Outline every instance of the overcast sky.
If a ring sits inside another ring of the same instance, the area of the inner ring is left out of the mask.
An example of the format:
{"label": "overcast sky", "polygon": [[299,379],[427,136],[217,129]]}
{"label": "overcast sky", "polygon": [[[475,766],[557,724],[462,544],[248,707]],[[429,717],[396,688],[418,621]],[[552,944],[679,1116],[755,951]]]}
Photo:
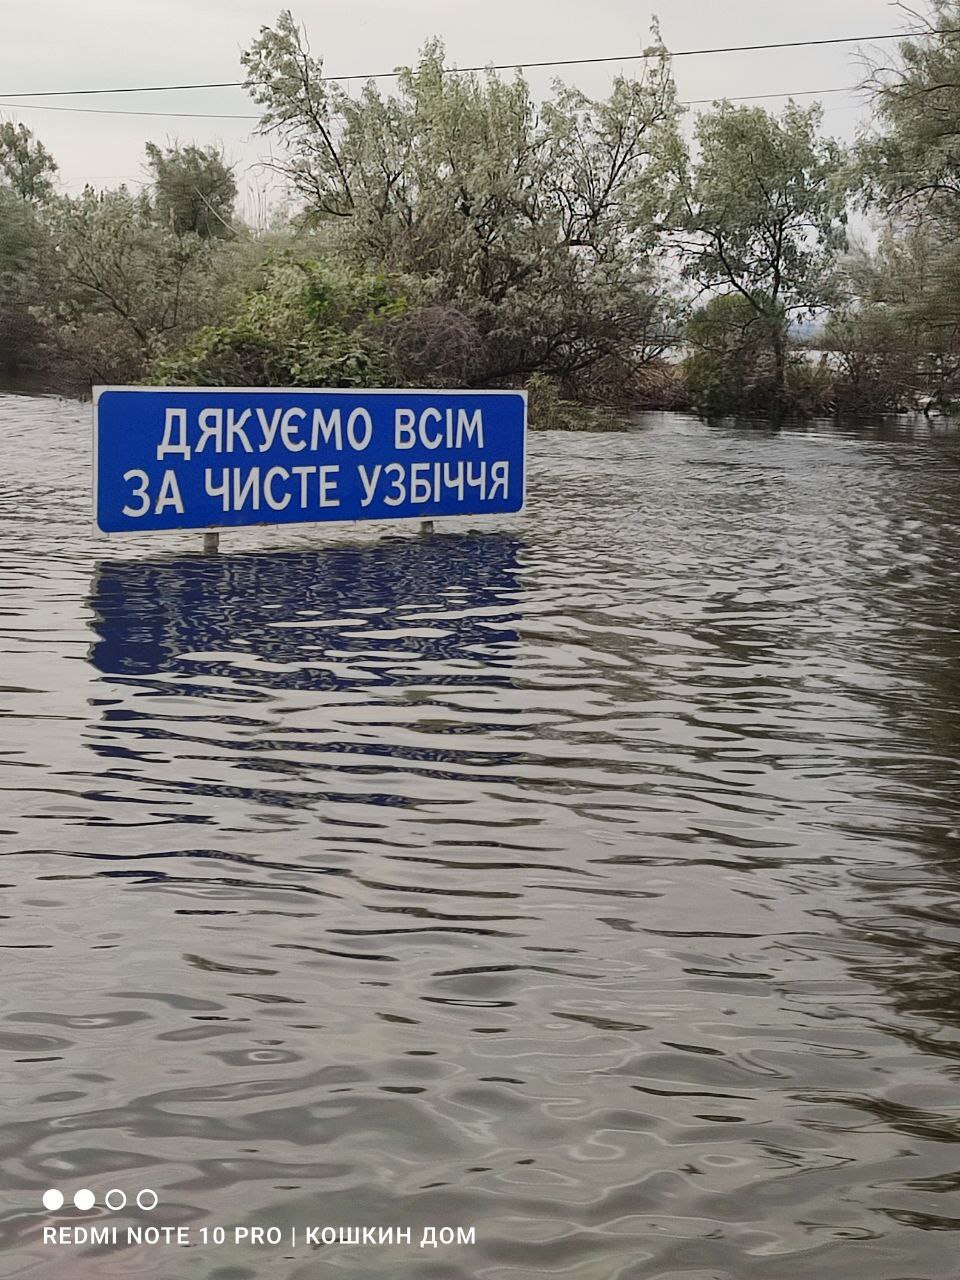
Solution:
{"label": "overcast sky", "polygon": [[[364,75],[411,62],[426,39],[436,34],[445,41],[451,64],[467,65],[622,55],[640,51],[647,42],[650,14],[658,11],[665,41],[671,49],[866,35],[902,29],[904,12],[880,0],[660,0],[650,7],[642,0],[473,0],[292,0],[290,5],[331,75]],[[282,0],[0,0],[0,93],[17,93],[16,103],[30,104],[29,94],[47,90],[242,79],[238,57],[263,24],[272,24]],[[143,180],[143,142],[173,140],[221,143],[237,169],[250,205],[261,178],[257,160],[268,153],[268,143],[254,133],[255,120],[94,114],[22,107],[0,101],[0,117],[23,121],[42,138],[59,162],[63,189],[76,191],[88,180],[99,186]],[[678,58],[673,64],[681,99],[755,94],[781,94],[856,85],[863,71],[856,45]],[[47,100],[47,104],[120,111],[253,113],[254,108],[240,88]],[[534,91],[544,93],[556,73],[593,94],[604,94],[612,76],[635,63],[529,72]],[[825,129],[847,141],[865,115],[863,96],[852,92],[824,95]],[[762,105],[778,108],[784,99],[771,99]]]}

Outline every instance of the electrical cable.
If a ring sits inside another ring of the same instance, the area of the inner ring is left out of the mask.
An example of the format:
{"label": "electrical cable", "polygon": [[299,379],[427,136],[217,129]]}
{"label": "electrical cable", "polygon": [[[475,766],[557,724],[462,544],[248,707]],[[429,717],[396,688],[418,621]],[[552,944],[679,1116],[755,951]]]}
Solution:
{"label": "electrical cable", "polygon": [[[260,116],[253,114],[170,112],[91,108],[11,102],[0,104],[0,110],[7,109],[52,111],[121,116],[131,116],[167,118],[259,120]],[[857,92],[859,86],[840,87],[759,94],[682,100],[677,103],[682,106],[705,105],[718,101],[739,102],[783,98]]]}
{"label": "electrical cable", "polygon": [[[906,39],[913,36],[960,35],[960,29],[932,29],[847,37],[836,37],[735,46],[665,51],[670,58],[741,52],[748,52]],[[245,87],[245,81],[164,85],[130,86],[101,89],[89,89],[0,93],[0,99],[127,93],[160,92],[235,87]],[[467,67],[443,67],[444,74],[476,73],[489,70],[502,71],[646,60],[657,57],[658,52],[650,52],[546,61],[523,62]],[[400,72],[387,72],[319,77],[322,81],[362,80],[396,78]]]}

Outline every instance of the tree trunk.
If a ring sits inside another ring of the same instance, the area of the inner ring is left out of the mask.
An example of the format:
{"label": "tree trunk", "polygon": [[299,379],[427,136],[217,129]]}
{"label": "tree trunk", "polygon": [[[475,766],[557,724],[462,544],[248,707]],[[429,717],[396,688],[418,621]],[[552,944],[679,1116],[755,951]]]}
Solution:
{"label": "tree trunk", "polygon": [[778,420],[782,417],[786,409],[787,396],[786,391],[786,345],[787,335],[779,321],[775,320],[772,341],[774,364],[774,378],[775,386],[773,412],[774,418]]}
{"label": "tree trunk", "polygon": [[773,347],[775,378],[775,382],[778,398],[782,399],[785,393],[786,377],[786,337],[778,323],[773,336]]}

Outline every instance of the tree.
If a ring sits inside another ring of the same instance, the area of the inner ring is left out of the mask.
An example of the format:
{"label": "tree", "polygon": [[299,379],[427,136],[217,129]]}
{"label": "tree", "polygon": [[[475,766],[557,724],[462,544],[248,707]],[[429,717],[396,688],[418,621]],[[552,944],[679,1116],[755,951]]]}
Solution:
{"label": "tree", "polygon": [[785,408],[789,322],[824,306],[834,297],[833,257],[845,240],[845,191],[840,179],[841,155],[838,145],[819,136],[820,107],[803,110],[790,103],[778,118],[761,108],[721,104],[698,119],[695,132],[696,153],[693,158],[678,138],[672,170],[671,244],[680,254],[684,276],[696,282],[701,294],[737,295],[742,315],[754,315],[753,334],[759,334],[772,359],[772,410]]}
{"label": "tree", "polygon": [[56,166],[51,156],[25,126],[3,121],[0,125],[0,371],[8,376],[28,372],[36,365],[40,341],[40,329],[32,313],[32,306],[37,300],[38,275],[43,255],[44,228],[38,215],[39,206],[51,197]]}
{"label": "tree", "polygon": [[148,142],[145,147],[148,163],[153,175],[154,205],[157,219],[178,235],[196,235],[204,239],[214,237],[221,238],[235,234],[232,222],[237,190],[235,178],[221,151],[213,147],[201,148],[194,145],[174,145],[163,150],[155,144]]}
{"label": "tree", "polygon": [[771,397],[776,394],[775,378],[767,316],[738,292],[715,297],[693,312],[686,326],[684,337],[690,352],[684,366],[688,393],[695,410],[705,418],[712,419],[732,414],[763,415],[769,408]]}
{"label": "tree", "polygon": [[41,254],[42,230],[33,207],[6,185],[0,184],[0,372],[10,376],[26,372],[36,361],[39,333],[38,326],[31,313],[31,306],[36,300],[36,283]]}
{"label": "tree", "polygon": [[960,159],[960,1],[932,0],[926,15],[910,12],[911,24],[926,23],[922,34],[903,39],[891,63],[873,65],[870,77],[878,128],[861,141],[856,158],[862,205],[879,211],[886,221],[876,252],[858,254],[849,270],[853,295],[859,308],[883,312],[898,328],[913,357],[913,394],[926,393],[943,405],[960,396]]}
{"label": "tree", "polygon": [[640,80],[617,79],[608,99],[595,102],[576,90],[557,85],[553,99],[538,110],[524,79],[450,72],[438,42],[427,45],[416,68],[399,71],[397,95],[384,97],[371,81],[356,98],[321,78],[323,68],[287,11],[272,29],[266,27],[243,57],[248,90],[263,109],[261,129],[279,136],[288,153],[278,166],[304,204],[305,218],[326,228],[336,251],[362,267],[412,273],[435,282],[434,301],[467,318],[481,336],[481,355],[471,372],[475,382],[520,382],[538,370],[556,376],[567,388],[606,358],[642,365],[670,340],[663,295],[650,254],[655,236],[647,195],[665,158],[678,113],[667,53],[656,45]]}
{"label": "tree", "polygon": [[53,191],[53,180],[57,172],[57,166],[50,154],[25,125],[8,122],[0,122],[0,174],[15,194],[25,201],[39,203],[49,198]]}
{"label": "tree", "polygon": [[916,406],[916,352],[910,331],[902,326],[894,313],[881,307],[856,307],[837,311],[830,316],[819,343],[831,354],[834,371],[834,396],[836,412],[842,415],[898,413]]}
{"label": "tree", "polygon": [[210,301],[209,278],[210,250],[197,234],[178,234],[157,222],[153,206],[147,196],[131,194],[125,187],[98,193],[88,186],[80,196],[53,201],[47,213],[51,246],[44,313],[48,333],[81,385],[93,381],[129,381],[140,377],[147,361],[170,343],[179,340],[208,318]]}
{"label": "tree", "polygon": [[[867,87],[873,88],[873,103],[879,129],[865,138],[859,148],[860,172],[866,201],[894,216],[937,223],[952,233],[960,226],[960,152],[956,146],[960,131],[960,0],[931,0],[926,17],[926,32],[901,41],[892,63],[872,65]],[[924,21],[923,15],[910,12],[912,26]]]}
{"label": "tree", "polygon": [[960,397],[960,258],[954,242],[934,223],[901,217],[882,225],[875,246],[859,246],[842,262],[850,303],[828,331],[849,343],[851,336],[858,338],[862,359],[869,355],[879,375],[880,367],[887,366],[883,378],[891,387],[900,386],[899,404],[907,405],[928,395],[942,407]]}

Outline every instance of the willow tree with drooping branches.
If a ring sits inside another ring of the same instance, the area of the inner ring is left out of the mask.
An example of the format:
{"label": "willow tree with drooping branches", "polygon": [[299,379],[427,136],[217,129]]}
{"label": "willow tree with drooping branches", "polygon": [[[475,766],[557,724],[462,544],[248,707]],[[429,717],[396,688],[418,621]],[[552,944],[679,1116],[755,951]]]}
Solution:
{"label": "willow tree with drooping branches", "polygon": [[[786,409],[790,323],[815,315],[837,298],[836,258],[846,241],[846,188],[840,146],[820,134],[820,106],[803,109],[791,102],[778,116],[758,107],[743,107],[721,102],[697,120],[693,149],[679,139],[672,172],[672,205],[669,223],[684,275],[709,299],[729,298],[737,302],[726,309],[714,307],[707,330],[716,338],[717,321],[726,313],[736,318],[736,328],[769,359],[769,410]],[[687,332],[696,338],[698,324]]]}
{"label": "willow tree with drooping branches", "polygon": [[288,11],[243,54],[248,90],[262,109],[261,129],[284,144],[277,166],[301,200],[304,219],[323,228],[336,251],[359,266],[413,274],[430,283],[434,333],[437,307],[448,311],[452,332],[462,333],[465,320],[478,336],[469,379],[475,383],[514,383],[540,372],[568,387],[606,367],[624,380],[662,350],[673,334],[671,309],[655,263],[657,197],[679,114],[668,55],[657,39],[638,79],[617,78],[608,97],[599,101],[557,82],[549,101],[536,103],[524,78],[459,72],[445,64],[442,44],[427,44],[416,67],[398,70],[396,92],[383,93],[372,80],[355,97],[329,79]]}

